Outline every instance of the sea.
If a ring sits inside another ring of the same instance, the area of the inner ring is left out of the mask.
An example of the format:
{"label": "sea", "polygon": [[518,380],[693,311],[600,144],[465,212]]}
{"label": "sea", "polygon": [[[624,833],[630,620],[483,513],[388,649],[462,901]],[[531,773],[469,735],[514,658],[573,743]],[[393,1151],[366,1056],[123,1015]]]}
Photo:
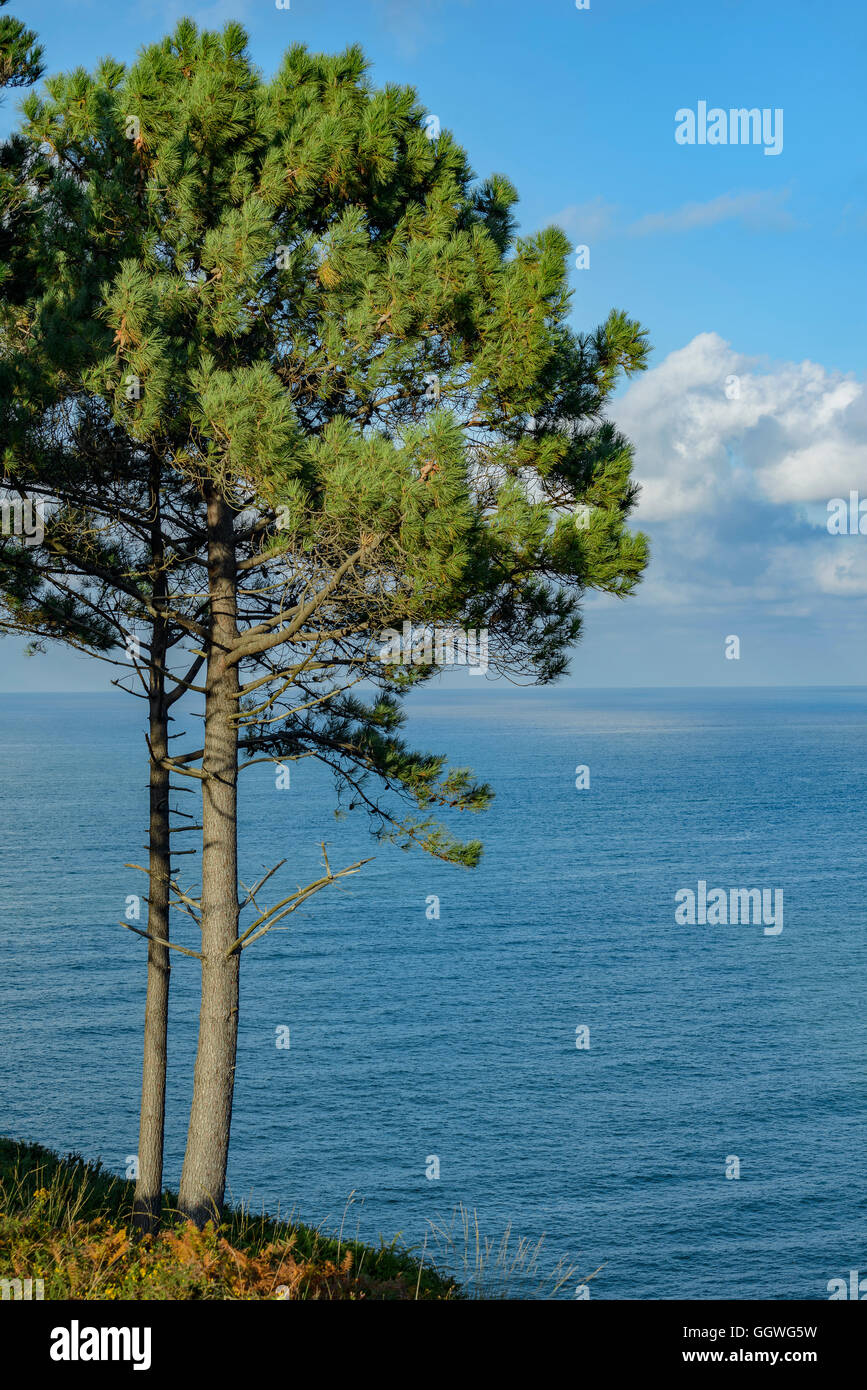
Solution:
{"label": "sea", "polygon": [[[308,758],[282,777],[267,763],[242,773],[240,875],[247,885],[285,858],[262,897],[269,905],[322,874],[322,841],[334,870],[373,855],[361,871],[319,893],[243,954],[239,1046],[229,1176],[231,1200],[373,1242],[396,1240],[475,1279],[477,1238],[484,1268],[475,1287],[518,1298],[827,1300],[829,1281],[867,1270],[864,1139],[867,1038],[867,691],[863,689],[515,689],[468,677],[464,686],[425,689],[409,699],[406,742],[473,769],[497,794],[486,813],[452,817],[454,832],[485,842],[480,867],[468,871],[374,839],[362,810],[338,818],[332,774]],[[146,944],[119,921],[144,923],[144,851],[148,794],[143,702],[117,693],[0,696],[3,806],[0,835],[0,1133],[97,1159],[119,1175],[132,1170],[137,1143]],[[174,955],[165,1180],[176,1188],[183,1158],[197,1029],[198,961]],[[177,858],[181,885],[195,890],[198,858]],[[195,947],[196,923],[178,915],[175,940]],[[201,732],[193,715],[172,726],[191,743]],[[174,804],[195,811],[193,782]]]}

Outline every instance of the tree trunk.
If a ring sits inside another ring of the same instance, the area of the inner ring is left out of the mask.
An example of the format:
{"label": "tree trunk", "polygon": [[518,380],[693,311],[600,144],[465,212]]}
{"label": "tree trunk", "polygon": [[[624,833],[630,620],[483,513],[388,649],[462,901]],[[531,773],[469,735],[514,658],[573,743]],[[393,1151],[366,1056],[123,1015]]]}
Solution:
{"label": "tree trunk", "polygon": [[[148,953],[137,1183],[131,1224],[142,1233],[155,1231],[159,1225],[162,1198],[167,1055],[168,1008],[170,980],[170,948],[149,940]],[[170,771],[163,764],[169,751],[165,672],[167,649],[167,629],[163,616],[157,615],[152,626],[149,690],[150,781],[148,935],[169,941],[171,860],[170,839]],[[151,502],[152,508],[151,557],[154,568],[153,598],[158,610],[166,596],[164,549],[159,502],[160,465],[155,459],[151,469]]]}
{"label": "tree trunk", "polygon": [[209,587],[211,614],[206,686],[202,802],[202,985],[198,1046],[187,1144],[180,1189],[180,1209],[199,1226],[221,1217],[225,1189],[237,1043],[238,1015],[239,952],[227,954],[238,935],[239,906],[237,884],[237,867],[238,665],[227,667],[224,660],[237,639],[236,561],[232,511],[211,487],[207,494]]}
{"label": "tree trunk", "polygon": [[[159,1224],[162,1194],[167,1053],[168,1006],[170,979],[170,949],[154,941],[148,941],[148,957],[137,1183],[133,1211],[133,1226],[143,1233],[155,1231]],[[150,776],[149,869],[148,935],[169,939],[169,907],[171,870],[169,820],[169,771],[157,763],[168,756],[168,721],[164,698],[164,675],[152,669],[150,683],[150,738],[152,749]]]}

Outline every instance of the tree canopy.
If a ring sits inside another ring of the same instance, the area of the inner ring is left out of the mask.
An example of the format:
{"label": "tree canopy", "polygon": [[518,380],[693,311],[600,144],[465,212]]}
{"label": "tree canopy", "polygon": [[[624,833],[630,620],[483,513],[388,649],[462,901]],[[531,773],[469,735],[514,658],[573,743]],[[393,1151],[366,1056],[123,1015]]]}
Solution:
{"label": "tree canopy", "polygon": [[[105,650],[137,619],[163,631],[146,655],[178,693],[205,696],[203,746],[150,757],[152,766],[201,781],[203,802],[202,892],[177,893],[201,929],[203,994],[231,1010],[240,950],[270,929],[277,912],[238,895],[235,838],[237,772],[255,761],[315,757],[332,768],[352,807],[365,806],[378,833],[470,867],[482,845],[457,839],[435,812],[484,809],[491,790],[438,755],[412,751],[401,738],[404,696],[436,670],[428,649],[390,665],[382,660],[382,632],[402,626],[485,630],[493,672],[547,683],[563,674],[581,629],[581,598],[589,589],[629,596],[647,564],[646,540],[626,525],[636,500],[631,445],[604,414],[618,378],[643,369],[649,348],[642,328],[618,310],[592,333],[571,329],[567,237],[557,228],[517,235],[514,188],[502,174],[479,181],[450,131],[433,138],[412,88],[373,85],[357,46],[331,57],[293,46],[269,80],[252,65],[240,24],[212,34],[186,20],[128,69],[112,60],[51,78],[24,102],[24,122],[10,155],[22,208],[9,256],[0,327],[0,443],[7,487],[54,502],[41,547],[4,546],[0,591],[15,621]],[[204,1008],[183,1205],[199,1220],[222,1203],[235,1042]],[[223,1157],[206,1155],[208,1106],[224,1129]],[[240,913],[253,902],[254,923],[239,934]]]}

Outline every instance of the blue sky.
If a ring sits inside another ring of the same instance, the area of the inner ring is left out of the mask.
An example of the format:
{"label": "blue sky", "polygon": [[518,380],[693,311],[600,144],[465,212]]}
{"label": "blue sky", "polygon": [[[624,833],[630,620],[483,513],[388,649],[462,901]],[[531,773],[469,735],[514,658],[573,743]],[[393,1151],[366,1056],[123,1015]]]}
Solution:
{"label": "blue sky", "polygon": [[[636,472],[645,489],[636,522],[652,537],[653,565],[639,595],[625,604],[591,598],[571,679],[593,685],[864,683],[866,671],[867,536],[829,536],[826,502],[855,488],[867,499],[867,435],[864,247],[867,234],[867,161],[863,143],[867,21],[858,0],[720,0],[593,0],[580,11],[572,0],[292,0],[288,10],[269,0],[13,0],[11,10],[41,34],[49,70],[91,64],[105,53],[129,61],[184,13],[212,26],[237,17],[248,29],[254,59],[269,73],[293,40],[329,51],[358,40],[371,60],[373,80],[412,83],[426,105],[466,148],[479,175],[502,170],[518,186],[523,230],[556,221],[590,250],[590,269],[573,271],[575,326],[592,327],[616,304],[646,324],[655,348],[650,372],[618,398],[613,414],[637,444]],[[783,110],[783,149],[774,157],[757,145],[680,145],[675,140],[675,111],[718,106]],[[6,640],[0,647],[0,689],[102,687],[102,671],[70,657],[40,657],[25,663]],[[741,660],[724,659],[725,637],[741,636]],[[15,122],[14,96],[0,112],[0,131]]]}

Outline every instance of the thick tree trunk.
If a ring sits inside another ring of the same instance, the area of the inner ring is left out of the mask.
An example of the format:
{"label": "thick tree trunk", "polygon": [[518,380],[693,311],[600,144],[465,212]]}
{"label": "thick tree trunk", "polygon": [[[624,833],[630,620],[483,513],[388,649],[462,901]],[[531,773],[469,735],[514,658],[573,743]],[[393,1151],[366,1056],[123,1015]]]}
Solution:
{"label": "thick tree trunk", "polygon": [[[148,953],[137,1183],[133,1211],[133,1227],[143,1233],[155,1231],[159,1224],[162,1197],[167,1053],[168,1009],[170,978],[170,948],[149,940]],[[163,764],[169,750],[165,671],[167,648],[167,627],[162,615],[156,616],[152,627],[149,692],[150,781],[148,935],[169,941],[171,860],[170,839],[170,772]],[[153,601],[159,610],[166,595],[163,536],[159,503],[160,465],[155,458],[151,470],[151,556],[154,569]]]}
{"label": "thick tree trunk", "polygon": [[202,986],[198,1045],[188,1137],[180,1190],[180,1210],[200,1227],[210,1219],[219,1222],[224,1198],[235,1071],[238,1018],[239,952],[228,953],[238,934],[239,906],[237,884],[237,829],[236,822],[238,743],[237,723],[238,665],[227,667],[224,660],[237,639],[236,561],[232,511],[212,489],[207,498],[209,545],[208,558],[211,616],[206,688],[202,804],[203,808],[202,901]]}

